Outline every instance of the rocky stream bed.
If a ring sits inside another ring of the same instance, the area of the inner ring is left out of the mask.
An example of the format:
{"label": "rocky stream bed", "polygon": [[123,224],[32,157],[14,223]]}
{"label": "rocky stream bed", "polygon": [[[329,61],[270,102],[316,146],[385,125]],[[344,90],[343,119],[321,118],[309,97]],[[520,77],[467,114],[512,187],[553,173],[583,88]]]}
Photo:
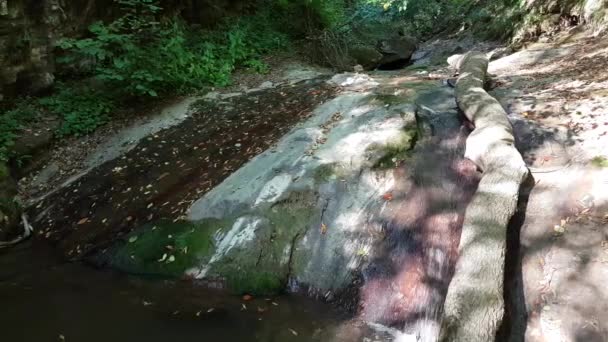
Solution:
{"label": "rocky stream bed", "polygon": [[[203,332],[218,339],[264,341],[437,341],[444,303],[458,257],[462,225],[483,175],[471,160],[464,158],[466,141],[473,127],[458,111],[452,87],[445,80],[454,76],[442,68],[430,73],[417,66],[401,70],[336,74],[306,71],[290,81],[265,82],[260,87],[185,99],[157,118],[126,128],[100,145],[77,174],[53,179],[51,165],[29,180],[28,216],[35,229],[35,246],[54,246],[40,255],[24,245],[0,255],[4,269],[0,283],[5,302],[17,311],[0,319],[13,323],[40,304],[41,315],[54,316],[53,305],[66,305],[68,309],[37,332],[11,328],[8,336],[16,339],[66,339],[88,335],[68,324],[73,318],[89,325],[93,318],[79,317],[89,290],[95,297],[84,306],[107,313],[133,310],[142,320],[123,327],[124,335],[100,334],[99,340],[128,340],[150,322],[166,327],[151,335],[150,341],[166,333],[189,341]],[[508,341],[541,341],[548,336],[561,341],[603,340],[602,302],[591,297],[607,298],[600,285],[605,279],[606,170],[588,162],[604,151],[606,135],[599,110],[605,107],[600,87],[606,76],[598,69],[571,84],[551,76],[572,52],[586,56],[576,63],[601,64],[607,50],[598,41],[540,45],[490,63],[493,93],[505,108],[519,148],[533,175],[523,185],[517,213],[508,225],[505,288],[506,319],[497,332]],[[115,320],[94,316],[105,325],[120,321]],[[97,272],[81,263],[113,270]],[[53,187],[38,187],[46,178]],[[585,310],[572,299],[583,298]],[[575,318],[567,325],[562,318],[567,315]],[[26,298],[34,299],[17,303],[13,298]],[[583,296],[588,287],[595,296]],[[45,298],[50,290],[58,295]]]}
{"label": "rocky stream bed", "polygon": [[374,323],[431,341],[437,338],[442,301],[456,260],[459,231],[466,206],[479,178],[475,165],[462,158],[464,143],[469,130],[456,110],[452,89],[439,78],[415,71],[402,70],[361,74],[351,73],[311,78],[241,93],[213,94],[192,102],[183,121],[143,136],[121,155],[104,162],[38,199],[33,199],[28,213],[37,229],[36,238],[52,242],[65,257],[144,276],[190,279],[213,288],[221,288],[240,295],[270,296],[286,292],[299,293],[333,303],[359,321]]}

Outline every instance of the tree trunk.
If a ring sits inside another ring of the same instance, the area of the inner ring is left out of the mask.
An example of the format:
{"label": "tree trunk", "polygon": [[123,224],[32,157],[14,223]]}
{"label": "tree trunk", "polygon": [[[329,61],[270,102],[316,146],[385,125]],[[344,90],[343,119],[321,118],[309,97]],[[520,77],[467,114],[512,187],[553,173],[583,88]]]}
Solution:
{"label": "tree trunk", "polygon": [[455,89],[456,99],[459,107],[476,127],[467,139],[465,156],[474,162],[484,172],[477,191],[466,211],[459,248],[459,257],[453,278],[449,286],[445,304],[441,335],[441,341],[458,342],[485,342],[494,341],[504,315],[503,287],[506,245],[506,232],[508,224],[516,209],[520,186],[527,176],[529,172],[520,154],[515,147],[512,127],[502,106],[483,89],[489,61],[483,53],[471,52],[453,61],[460,73]]}

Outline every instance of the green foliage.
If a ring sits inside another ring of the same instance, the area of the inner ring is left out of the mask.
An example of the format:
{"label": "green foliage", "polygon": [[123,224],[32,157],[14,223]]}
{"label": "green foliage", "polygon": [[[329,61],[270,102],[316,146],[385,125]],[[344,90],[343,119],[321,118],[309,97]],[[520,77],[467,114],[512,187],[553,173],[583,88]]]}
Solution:
{"label": "green foliage", "polygon": [[[10,109],[0,113],[0,162],[5,162],[17,156],[13,155],[11,148],[20,132],[27,124],[45,113],[51,113],[63,119],[62,124],[56,133],[60,137],[71,135],[82,135],[90,133],[108,120],[111,113],[115,107],[115,103],[110,93],[106,93],[86,87],[68,87],[60,84],[56,93],[40,99],[24,98],[14,103]],[[18,156],[22,159],[15,160],[18,164],[30,156]]]}
{"label": "green foliage", "polygon": [[329,28],[334,28],[335,26],[343,24],[347,18],[347,9],[345,1],[341,0],[326,1],[322,0],[311,0],[307,1],[304,1],[310,10],[319,18],[320,22],[324,27]]}
{"label": "green foliage", "polygon": [[267,74],[270,70],[268,65],[262,61],[258,59],[252,59],[247,61],[243,64],[249,69],[252,70],[257,73],[262,74]]}
{"label": "green foliage", "polygon": [[291,30],[295,30],[296,34],[307,33],[312,30],[323,29],[331,29],[344,23],[347,19],[348,6],[347,1],[341,0],[275,0],[270,5],[275,12],[279,12],[283,18],[287,19],[285,23]]}
{"label": "green foliage", "polygon": [[108,121],[110,113],[114,110],[115,105],[109,94],[105,94],[87,87],[79,88],[69,88],[60,86],[58,92],[53,95],[39,100],[39,104],[45,109],[63,119],[62,125],[58,128],[57,135],[60,137],[71,135],[81,136],[92,132],[99,126]]}
{"label": "green foliage", "polygon": [[131,0],[119,2],[123,8],[124,15],[110,24],[98,22],[90,26],[91,37],[82,39],[63,39],[58,46],[71,53],[62,61],[70,63],[77,61],[88,61],[90,66],[88,72],[113,89],[122,89],[126,96],[141,97],[153,97],[171,92],[186,92],[196,90],[208,85],[222,86],[229,84],[232,72],[239,66],[246,66],[258,71],[264,72],[268,69],[258,60],[262,54],[286,46],[286,35],[279,33],[268,18],[269,13],[243,17],[229,21],[212,31],[192,31],[178,17],[161,23],[156,20],[161,9],[156,0]]}
{"label": "green foliage", "polygon": [[490,39],[506,39],[511,37],[528,14],[521,0],[490,0],[482,2],[466,0],[370,0],[366,2],[385,8],[385,15],[404,23],[409,34],[424,39],[441,32],[448,32],[463,28],[469,28],[480,37]]}
{"label": "green foliage", "polygon": [[19,102],[11,109],[0,113],[0,162],[5,162],[12,157],[11,148],[14,144],[14,140],[19,132],[26,123],[36,118],[38,111],[34,103],[31,99],[24,99]]}
{"label": "green foliage", "polygon": [[13,109],[0,112],[0,161],[11,159],[10,148],[23,126],[41,112],[49,112],[62,118],[63,122],[56,136],[81,135],[90,133],[110,119],[111,112],[126,100],[155,97],[166,94],[196,91],[208,85],[220,86],[229,85],[232,72],[240,66],[259,73],[268,73],[268,66],[260,58],[269,52],[285,48],[289,43],[288,35],[277,28],[282,24],[270,10],[228,20],[213,30],[195,30],[189,27],[178,18],[161,18],[162,9],[159,0],[114,0],[120,7],[122,15],[110,23],[96,22],[89,27],[89,36],[78,39],[61,39],[57,45],[66,52],[58,61],[71,66],[79,66],[80,76],[95,77],[95,86],[60,85],[55,94],[38,100],[26,99],[16,104]]}

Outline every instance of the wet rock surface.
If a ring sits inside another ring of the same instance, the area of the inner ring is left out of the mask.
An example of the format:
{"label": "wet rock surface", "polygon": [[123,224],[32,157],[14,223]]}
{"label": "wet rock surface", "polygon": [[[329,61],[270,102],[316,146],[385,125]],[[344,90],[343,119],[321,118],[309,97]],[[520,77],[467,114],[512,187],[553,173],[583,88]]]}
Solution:
{"label": "wet rock surface", "polygon": [[[187,209],[189,203],[221,181],[249,159],[260,153],[274,143],[295,124],[310,114],[313,108],[333,92],[323,81],[313,81],[258,94],[252,93],[236,103],[226,102],[222,104],[203,102],[198,105],[196,112],[179,126],[173,127],[146,138],[132,150],[123,156],[103,164],[74,183],[51,195],[31,208],[30,215],[38,227],[39,236],[58,242],[62,251],[69,257],[76,257],[114,240],[122,234],[142,224],[164,217],[179,219]],[[260,113],[264,115],[265,120],[259,120]]]}

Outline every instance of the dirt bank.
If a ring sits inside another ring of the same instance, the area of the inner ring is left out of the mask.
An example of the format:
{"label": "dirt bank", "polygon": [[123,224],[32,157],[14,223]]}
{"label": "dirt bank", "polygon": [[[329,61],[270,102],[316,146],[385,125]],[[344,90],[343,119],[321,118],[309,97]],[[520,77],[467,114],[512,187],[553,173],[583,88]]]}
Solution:
{"label": "dirt bank", "polygon": [[526,49],[491,64],[490,71],[497,74],[494,92],[508,110],[518,139],[518,147],[532,170],[533,180],[526,191],[528,198],[520,209],[519,221],[511,229],[521,230],[519,255],[521,260],[513,259],[507,285],[510,294],[509,315],[512,320],[509,330],[514,341],[608,341],[608,320],[606,303],[608,299],[606,263],[607,258],[608,170],[602,166],[607,157],[608,135],[608,75],[606,68],[608,49],[605,38],[586,37],[583,33],[559,37],[554,42],[534,44]]}

